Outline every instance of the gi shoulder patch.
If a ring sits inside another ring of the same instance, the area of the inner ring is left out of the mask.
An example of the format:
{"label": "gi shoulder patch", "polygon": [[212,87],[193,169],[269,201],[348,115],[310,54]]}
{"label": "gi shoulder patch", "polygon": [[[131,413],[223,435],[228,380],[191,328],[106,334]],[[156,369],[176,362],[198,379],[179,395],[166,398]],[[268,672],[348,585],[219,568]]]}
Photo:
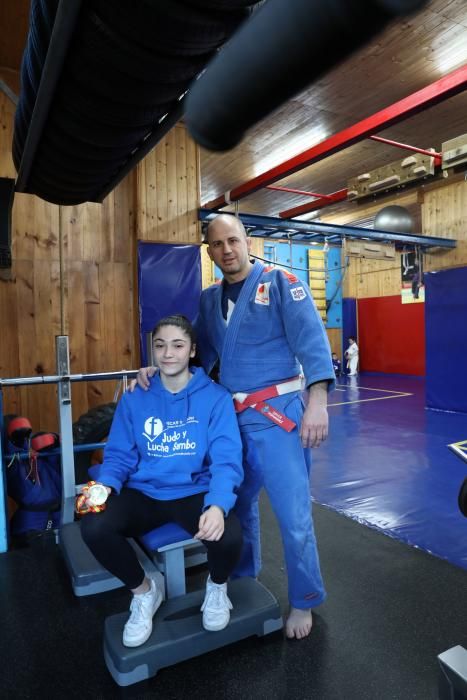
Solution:
{"label": "gi shoulder patch", "polygon": [[298,301],[302,300],[306,298],[306,294],[305,290],[303,286],[299,286],[292,289],[290,289],[290,292],[294,301]]}
{"label": "gi shoulder patch", "polygon": [[281,273],[287,280],[290,284],[294,284],[300,281],[299,278],[294,275],[288,271],[283,269],[284,268],[279,268],[273,265],[265,266],[264,272],[267,273],[274,271]]}
{"label": "gi shoulder patch", "polygon": [[298,282],[299,282],[299,278],[294,275],[291,273],[285,270],[281,270],[282,274],[286,277],[289,282],[289,284],[294,284]]}
{"label": "gi shoulder patch", "polygon": [[254,302],[257,304],[265,305],[269,305],[270,301],[269,300],[269,294],[270,282],[263,282],[258,285]]}

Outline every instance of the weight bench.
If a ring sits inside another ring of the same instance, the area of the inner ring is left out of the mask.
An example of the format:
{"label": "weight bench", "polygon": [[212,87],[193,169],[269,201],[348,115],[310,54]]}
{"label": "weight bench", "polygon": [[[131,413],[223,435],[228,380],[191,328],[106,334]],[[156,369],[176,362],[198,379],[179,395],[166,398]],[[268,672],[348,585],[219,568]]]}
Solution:
{"label": "weight bench", "polygon": [[[158,579],[158,584],[164,588],[166,599],[184,595],[186,591],[185,578],[185,569],[203,563],[207,560],[206,550],[202,544],[179,526],[172,523],[168,523],[143,536],[139,541],[129,540],[137,555],[140,562],[146,573]],[[81,537],[80,523],[77,521],[60,526],[58,539],[70,576],[74,594],[78,597],[96,594],[123,587],[123,583],[104,568],[95,558]]]}
{"label": "weight bench", "polygon": [[[75,595],[79,597],[97,594],[123,587],[123,582],[108,571],[98,562],[83,540],[81,534],[80,522],[76,521],[62,525],[58,532],[58,542],[71,579],[72,588]],[[135,550],[141,565],[147,573],[158,580],[160,586],[164,578],[152,560],[134,540],[130,539],[130,543]]]}

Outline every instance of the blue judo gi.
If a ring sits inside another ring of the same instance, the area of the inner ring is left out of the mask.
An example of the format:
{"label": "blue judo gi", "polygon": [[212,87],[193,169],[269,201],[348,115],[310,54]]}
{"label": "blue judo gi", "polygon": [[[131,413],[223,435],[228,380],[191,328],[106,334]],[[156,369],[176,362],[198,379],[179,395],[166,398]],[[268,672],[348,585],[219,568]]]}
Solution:
{"label": "blue judo gi", "polygon": [[[203,291],[196,326],[200,356],[206,371],[210,371],[216,362],[220,360],[220,383],[232,393],[240,392],[249,393],[283,382],[299,374],[301,364],[307,385],[327,380],[332,388],[334,379],[330,347],[324,327],[307,285],[284,270],[266,268],[256,261],[243,285],[228,324],[222,315],[222,285],[215,285]],[[251,407],[237,415],[243,442],[245,479],[239,491],[235,509],[242,523],[244,538],[243,554],[234,575],[257,577],[261,566],[258,496],[263,485],[266,489],[280,527],[288,575],[290,604],[296,608],[305,609],[319,605],[325,597],[311,515],[310,480],[311,450],[302,448],[299,433],[303,412],[302,396],[300,390],[267,400],[269,404],[297,423],[292,432],[287,432]]]}

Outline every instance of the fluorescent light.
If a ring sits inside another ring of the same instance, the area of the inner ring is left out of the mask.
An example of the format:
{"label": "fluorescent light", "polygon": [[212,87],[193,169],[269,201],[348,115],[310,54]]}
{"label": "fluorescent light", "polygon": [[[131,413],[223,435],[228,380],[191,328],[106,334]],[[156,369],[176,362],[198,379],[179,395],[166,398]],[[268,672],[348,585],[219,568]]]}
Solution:
{"label": "fluorescent light", "polygon": [[467,45],[465,41],[465,28],[459,27],[459,32],[456,37],[451,37],[447,45],[439,39],[439,44],[431,46],[431,54],[429,58],[430,62],[433,62],[440,73],[441,77],[467,63]]}
{"label": "fluorescent light", "polygon": [[268,152],[263,158],[259,157],[254,164],[253,169],[255,177],[277,166],[291,158],[305,151],[326,139],[329,135],[329,131],[321,125],[316,125],[311,129],[288,138],[286,143],[279,146],[271,151],[271,144],[266,145]]}
{"label": "fluorescent light", "polygon": [[317,220],[320,215],[320,211],[319,210],[315,210],[310,212],[293,218],[295,219],[292,220],[302,221]]}

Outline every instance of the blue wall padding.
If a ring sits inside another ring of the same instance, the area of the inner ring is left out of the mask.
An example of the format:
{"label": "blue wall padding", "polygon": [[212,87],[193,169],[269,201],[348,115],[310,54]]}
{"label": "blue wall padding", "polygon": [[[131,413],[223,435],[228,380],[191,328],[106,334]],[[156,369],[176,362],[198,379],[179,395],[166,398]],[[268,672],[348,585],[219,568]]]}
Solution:
{"label": "blue wall padding", "polygon": [[[264,258],[277,265],[282,265],[300,279],[308,284],[309,280],[308,273],[309,267],[308,252],[310,248],[314,250],[322,250],[324,246],[314,247],[307,245],[294,244],[291,246],[287,243],[273,243],[266,241],[264,248]],[[328,303],[332,299],[327,312],[326,328],[342,328],[342,281],[341,258],[341,249],[337,247],[330,247],[327,256],[326,285],[326,299]],[[216,280],[222,274],[216,269]]]}
{"label": "blue wall padding", "polygon": [[467,374],[466,370],[467,348],[467,267],[433,272],[424,274],[425,290],[426,365],[426,407],[467,413]]}
{"label": "blue wall padding", "polygon": [[[275,253],[275,258],[271,259],[272,264],[282,265],[291,273],[304,282],[308,283],[308,250],[309,246],[296,244],[291,246],[287,243],[274,243]],[[265,252],[265,258],[268,257]],[[292,254],[292,260],[289,258]]]}
{"label": "blue wall padding", "polygon": [[140,326],[140,339],[141,361],[143,366],[147,365],[146,333],[151,331],[157,322],[163,317],[173,314],[183,314],[193,321],[198,311],[201,288],[201,271],[200,248],[196,245],[177,245],[142,242],[138,242],[138,287]]}
{"label": "blue wall padding", "polygon": [[342,335],[343,351],[344,353],[348,346],[348,337],[350,336],[356,338],[358,344],[357,325],[357,303],[355,298],[343,298],[342,305]]}

